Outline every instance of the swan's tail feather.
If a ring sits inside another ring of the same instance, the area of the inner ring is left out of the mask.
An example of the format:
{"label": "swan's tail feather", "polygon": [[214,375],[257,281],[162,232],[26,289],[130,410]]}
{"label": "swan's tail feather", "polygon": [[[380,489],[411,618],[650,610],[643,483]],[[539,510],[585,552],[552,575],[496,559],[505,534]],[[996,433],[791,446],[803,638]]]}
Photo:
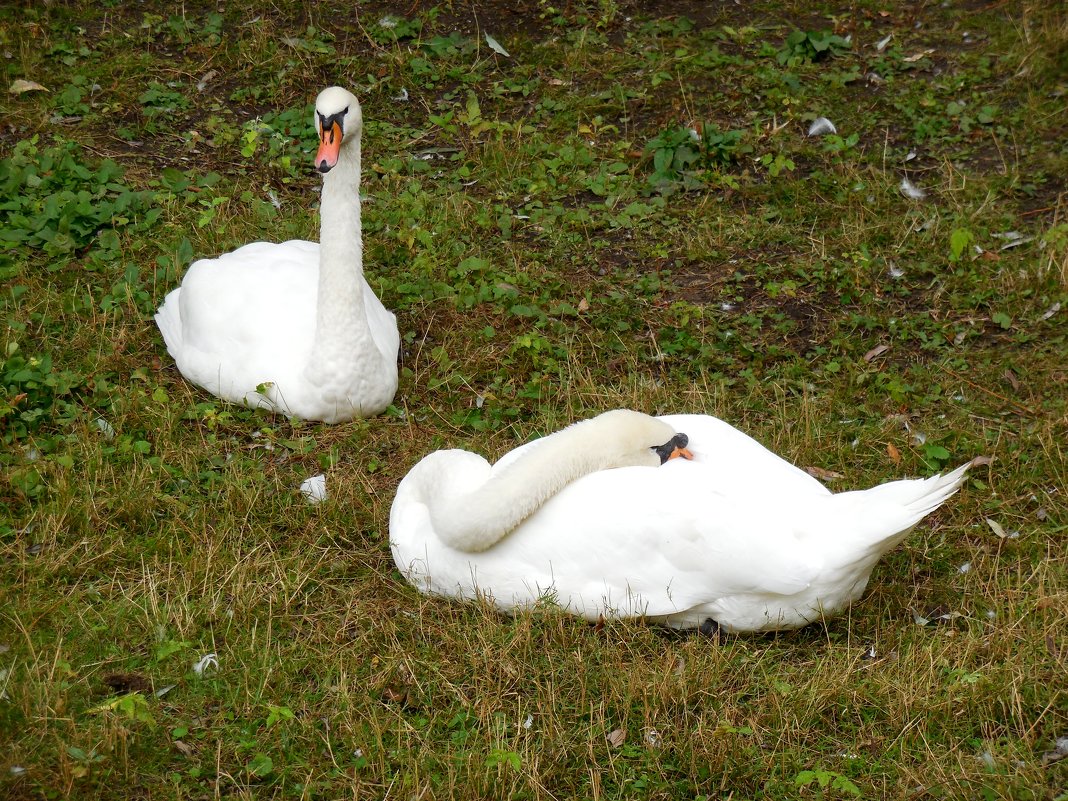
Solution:
{"label": "swan's tail feather", "polygon": [[889,482],[861,492],[869,501],[898,507],[911,521],[909,525],[913,525],[940,506],[959,489],[971,464],[969,462],[948,473],[936,475],[925,479],[909,479]]}
{"label": "swan's tail feather", "polygon": [[973,464],[969,462],[962,465],[949,473],[934,476],[920,481],[917,489],[921,491],[906,505],[910,512],[917,516],[917,521],[932,512],[958,491],[964,480],[967,471]]}

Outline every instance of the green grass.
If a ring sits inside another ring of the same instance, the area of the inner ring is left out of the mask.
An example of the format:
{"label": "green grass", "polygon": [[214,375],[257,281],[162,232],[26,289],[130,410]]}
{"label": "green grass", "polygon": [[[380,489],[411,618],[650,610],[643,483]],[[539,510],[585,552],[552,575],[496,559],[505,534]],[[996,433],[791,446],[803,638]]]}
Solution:
{"label": "green grass", "polygon": [[[0,9],[3,89],[24,78],[49,89],[0,97],[0,436],[0,794],[7,798],[894,798],[1065,799],[1067,761],[1043,765],[1043,754],[1068,732],[1066,535],[1068,531],[1068,220],[1065,206],[1068,18],[1051,3],[836,3],[668,4],[660,17],[629,0],[530,5],[524,12],[415,4],[409,14],[371,4],[119,4],[108,0]],[[866,598],[840,619],[782,636],[678,640],[637,621],[594,627],[547,609],[507,618],[488,609],[418,596],[392,568],[387,518],[396,482],[429,449],[459,445],[495,458],[522,442],[609,407],[717,413],[799,465],[840,473],[832,488],[858,488],[987,455],[995,460],[876,569]],[[364,237],[368,279],[400,320],[402,384],[390,414],[333,428],[289,421],[226,405],[193,389],[175,372],[150,315],[192,260],[254,240],[317,236],[309,104],[320,87],[337,82],[356,90],[365,111]],[[296,490],[305,477],[326,470],[330,500],[312,508]],[[810,120],[832,118],[839,134],[805,137]],[[910,201],[897,188],[906,174],[927,196]],[[219,663],[197,676],[192,665],[211,652]],[[512,54],[504,59],[486,45],[484,30]]]}

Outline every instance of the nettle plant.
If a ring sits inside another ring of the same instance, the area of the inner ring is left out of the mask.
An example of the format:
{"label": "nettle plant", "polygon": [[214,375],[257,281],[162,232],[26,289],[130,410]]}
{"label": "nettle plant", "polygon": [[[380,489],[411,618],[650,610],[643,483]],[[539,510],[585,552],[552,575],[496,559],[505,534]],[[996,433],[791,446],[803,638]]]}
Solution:
{"label": "nettle plant", "polygon": [[790,66],[837,56],[852,49],[850,41],[829,31],[807,31],[795,30],[787,36],[783,46],[775,55],[779,65]]}
{"label": "nettle plant", "polygon": [[699,132],[693,128],[678,126],[665,129],[647,143],[646,153],[651,154],[653,170],[648,179],[649,184],[656,190],[666,193],[678,190],[685,191],[703,189],[709,177],[734,161],[741,155],[752,151],[752,147],[744,142],[745,132],[740,130],[721,131],[715,124],[704,123]]}

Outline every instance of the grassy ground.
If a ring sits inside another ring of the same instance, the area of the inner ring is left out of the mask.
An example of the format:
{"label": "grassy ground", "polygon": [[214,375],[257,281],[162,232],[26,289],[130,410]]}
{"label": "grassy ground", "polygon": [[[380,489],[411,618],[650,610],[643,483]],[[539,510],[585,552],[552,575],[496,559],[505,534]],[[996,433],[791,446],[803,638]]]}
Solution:
{"label": "grassy ground", "polygon": [[[871,798],[1066,799],[1066,764],[1044,756],[1068,730],[1066,386],[1068,382],[1068,144],[1068,20],[1055,2],[659,4],[610,0],[512,5],[333,3],[75,2],[0,8],[3,89],[22,78],[49,90],[4,94],[0,141],[1,346],[0,795],[6,798]],[[428,449],[460,445],[491,457],[575,419],[614,407],[717,413],[842,490],[936,470],[981,454],[995,459],[876,570],[868,596],[841,620],[776,637],[674,639],[637,621],[594,627],[547,610],[515,617],[419,596],[393,571],[385,526],[395,483]],[[365,252],[369,279],[398,317],[403,339],[401,389],[388,415],[335,428],[290,422],[218,403],[181,381],[150,318],[191,260],[258,239],[316,237],[310,100],[330,82],[353,87],[365,106]],[[330,501],[312,508],[296,490],[304,477],[326,470]],[[832,119],[838,134],[805,136],[816,115]],[[905,176],[926,195],[907,198],[898,187]],[[191,667],[206,653],[217,657],[199,676]]]}

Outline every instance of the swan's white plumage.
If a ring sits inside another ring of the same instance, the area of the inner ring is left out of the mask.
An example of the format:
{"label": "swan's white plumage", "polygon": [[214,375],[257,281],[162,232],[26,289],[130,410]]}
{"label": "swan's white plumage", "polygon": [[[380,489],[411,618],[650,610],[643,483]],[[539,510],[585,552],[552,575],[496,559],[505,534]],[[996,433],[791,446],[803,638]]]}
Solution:
{"label": "swan's white plumage", "polygon": [[[904,538],[910,529],[960,487],[967,466],[935,478],[892,482],[865,491],[831,494],[822,484],[719,419],[699,415],[675,415],[659,418],[689,436],[693,460],[674,459],[659,467],[628,467],[595,472],[572,481],[496,545],[481,553],[460,552],[443,544],[433,530],[431,510],[436,499],[423,496],[425,486],[441,486],[425,479],[434,473],[462,471],[480,457],[459,450],[430,454],[400,484],[391,514],[390,533],[394,558],[404,576],[423,592],[460,598],[487,597],[504,610],[528,607],[549,596],[563,609],[590,619],[606,616],[640,616],[680,628],[696,627],[710,617],[729,631],[755,631],[796,628],[840,611],[862,594],[877,559]],[[494,471],[524,458],[534,442],[500,459]]]}
{"label": "swan's white plumage", "polygon": [[[321,244],[298,240],[277,243],[255,242],[213,259],[200,259],[189,268],[180,287],[168,294],[155,319],[180,372],[191,382],[224,399],[311,420],[337,422],[384,411],[396,392],[399,337],[395,316],[385,308],[363,278],[359,191],[361,117],[358,101],[347,91],[334,87],[319,94],[316,113],[327,116],[347,110],[348,125],[337,164],[324,178]],[[326,302],[320,303],[320,289],[325,283]]]}

